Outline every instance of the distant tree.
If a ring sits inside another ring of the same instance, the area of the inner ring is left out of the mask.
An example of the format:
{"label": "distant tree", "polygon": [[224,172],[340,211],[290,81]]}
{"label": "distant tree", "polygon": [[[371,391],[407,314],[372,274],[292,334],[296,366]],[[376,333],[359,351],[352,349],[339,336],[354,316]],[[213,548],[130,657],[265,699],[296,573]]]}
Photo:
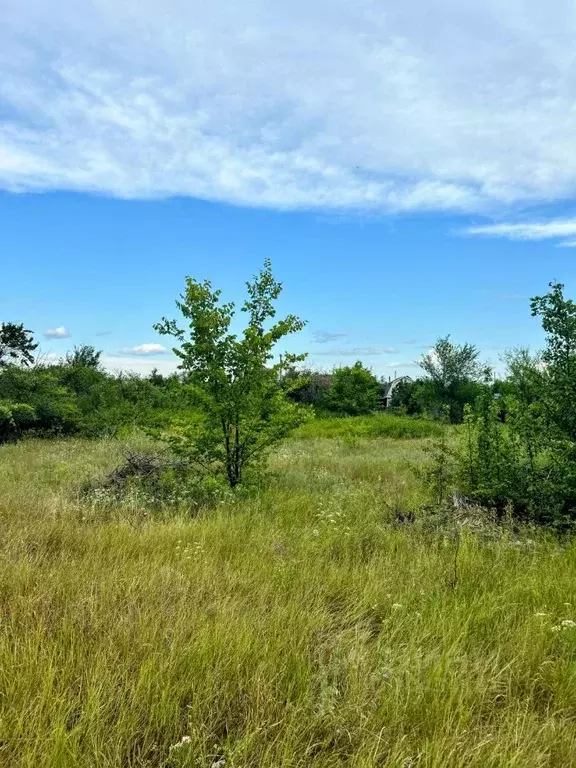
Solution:
{"label": "distant tree", "polygon": [[332,378],[330,374],[315,371],[307,369],[299,369],[293,368],[284,373],[283,378],[286,383],[290,383],[291,387],[289,397],[295,402],[312,406],[321,407],[323,401],[331,385]]}
{"label": "distant tree", "polygon": [[65,363],[69,366],[77,366],[94,369],[99,369],[101,364],[101,359],[102,351],[98,351],[92,345],[82,345],[78,346],[75,346],[73,350],[65,355]]}
{"label": "distant tree", "polygon": [[447,411],[451,423],[458,423],[462,421],[466,404],[473,403],[479,392],[480,383],[485,376],[486,368],[478,361],[479,353],[475,346],[467,343],[463,344],[456,344],[450,341],[450,337],[446,336],[438,339],[433,349],[421,358],[420,365],[429,378],[432,385],[432,393],[436,403],[436,407],[439,412]]}
{"label": "distant tree", "polygon": [[425,412],[430,400],[430,381],[421,379],[410,381],[401,381],[395,387],[388,407],[392,410],[401,412],[407,415],[420,415]]}
{"label": "distant tree", "polygon": [[324,407],[329,411],[343,415],[362,415],[370,413],[378,409],[380,394],[380,385],[377,379],[370,370],[364,367],[358,360],[355,365],[335,369],[332,374],[332,383],[323,401]]}
{"label": "distant tree", "polygon": [[7,323],[2,323],[0,326],[0,367],[11,364],[19,364],[27,366],[34,362],[33,352],[36,350],[38,345],[34,342],[31,331],[24,328],[23,324]]}
{"label": "distant tree", "polygon": [[241,309],[249,319],[241,338],[229,331],[235,313],[234,303],[220,303],[220,290],[213,291],[210,281],[200,282],[188,277],[184,293],[177,305],[187,324],[187,329],[179,327],[177,321],[164,319],[154,327],[159,333],[175,337],[180,345],[173,350],[181,362],[179,367],[185,373],[187,388],[200,418],[167,439],[175,450],[203,466],[223,472],[230,487],[234,488],[242,482],[246,469],[260,461],[268,450],[304,420],[307,411],[287,399],[288,385],[282,382],[282,370],[304,359],[306,355],[285,355],[280,363],[272,363],[276,345],[286,336],[302,329],[305,323],[292,314],[273,323],[276,312],[274,306],[283,286],[274,279],[270,261],[266,260],[263,269],[247,286],[248,297]]}
{"label": "distant tree", "polygon": [[155,366],[150,373],[148,377],[148,381],[149,381],[155,386],[159,387],[165,385],[165,380],[163,376]]}

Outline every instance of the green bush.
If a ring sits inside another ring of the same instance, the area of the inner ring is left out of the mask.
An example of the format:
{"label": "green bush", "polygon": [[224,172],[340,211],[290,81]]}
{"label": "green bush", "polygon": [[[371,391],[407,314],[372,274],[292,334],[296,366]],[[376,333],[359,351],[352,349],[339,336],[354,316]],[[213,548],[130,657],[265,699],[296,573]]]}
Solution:
{"label": "green bush", "polygon": [[12,439],[15,435],[15,423],[13,418],[11,409],[9,405],[0,403],[0,443],[5,443]]}
{"label": "green bush", "polygon": [[542,325],[547,335],[546,346],[540,355],[532,355],[525,349],[508,355],[508,378],[505,387],[484,387],[474,410],[468,409],[465,437],[458,455],[457,466],[459,488],[475,503],[494,508],[502,515],[505,511],[515,517],[564,528],[576,526],[576,304],[564,298],[562,285],[552,284],[549,294],[532,300],[532,314],[542,317]]}
{"label": "green bush", "polygon": [[377,410],[379,406],[380,394],[380,384],[374,375],[358,361],[355,365],[335,369],[332,374],[331,385],[319,403],[319,408],[335,414],[353,416],[365,415]]}
{"label": "green bush", "polygon": [[37,415],[35,411],[31,406],[20,403],[5,402],[0,402],[0,443],[17,440],[23,432],[30,428],[36,423]]}
{"label": "green bush", "polygon": [[155,375],[154,381],[133,375],[113,376],[94,366],[63,362],[58,365],[25,368],[17,366],[6,366],[0,370],[0,402],[19,405],[20,411],[11,413],[16,424],[8,427],[9,417],[5,415],[3,430],[14,440],[27,432],[46,437],[77,434],[88,437],[113,436],[124,430],[167,427],[177,414],[187,410],[189,398],[187,388],[177,376],[165,378]]}

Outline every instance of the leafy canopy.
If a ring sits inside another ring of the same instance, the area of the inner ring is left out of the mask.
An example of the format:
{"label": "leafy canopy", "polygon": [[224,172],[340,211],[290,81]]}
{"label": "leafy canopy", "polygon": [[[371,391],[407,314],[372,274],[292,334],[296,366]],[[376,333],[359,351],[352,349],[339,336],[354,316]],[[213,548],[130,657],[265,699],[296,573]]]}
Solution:
{"label": "leafy canopy", "polygon": [[324,404],[327,409],[335,413],[352,416],[368,414],[378,409],[380,394],[380,386],[378,381],[371,371],[363,366],[358,360],[354,365],[335,369],[332,374],[332,381],[331,386],[326,395]]}
{"label": "leafy canopy", "polygon": [[463,344],[456,344],[450,341],[450,336],[438,338],[433,350],[422,357],[419,364],[432,382],[434,396],[440,409],[447,411],[451,422],[456,423],[463,419],[464,405],[474,399],[475,389],[474,385],[486,375],[486,370],[478,360],[479,353],[475,346],[467,343]]}
{"label": "leafy canopy", "polygon": [[273,363],[275,346],[285,337],[302,329],[305,323],[292,314],[274,322],[276,312],[274,305],[282,290],[282,285],[274,279],[270,260],[266,260],[260,273],[246,284],[248,296],[241,310],[247,317],[247,325],[241,337],[230,331],[235,314],[235,304],[220,302],[221,291],[213,289],[209,281],[200,282],[190,277],[186,278],[185,290],[176,304],[188,326],[183,328],[174,320],[164,319],[154,327],[161,334],[174,336],[180,344],[173,350],[180,359],[180,368],[184,373],[198,416],[168,438],[173,448],[205,468],[223,472],[230,486],[235,487],[241,482],[246,468],[259,462],[268,449],[287,435],[307,417],[307,411],[286,398],[291,385],[282,381],[282,370],[303,360],[307,356],[288,354],[279,362]]}
{"label": "leafy canopy", "polygon": [[12,364],[19,364],[27,366],[33,363],[34,359],[33,353],[36,349],[38,345],[34,342],[31,331],[25,329],[23,324],[7,323],[2,323],[0,326],[0,367]]}
{"label": "leafy canopy", "polygon": [[75,366],[89,368],[95,370],[99,370],[101,366],[101,361],[102,350],[96,350],[92,345],[81,345],[79,346],[75,346],[73,350],[67,353],[65,357],[65,364],[69,366]]}
{"label": "leafy canopy", "polygon": [[531,299],[531,315],[541,317],[543,329],[546,333],[546,346],[542,354],[542,366],[545,384],[541,393],[550,423],[572,440],[576,442],[576,305],[572,300],[563,298],[564,285],[551,282],[549,294]]}

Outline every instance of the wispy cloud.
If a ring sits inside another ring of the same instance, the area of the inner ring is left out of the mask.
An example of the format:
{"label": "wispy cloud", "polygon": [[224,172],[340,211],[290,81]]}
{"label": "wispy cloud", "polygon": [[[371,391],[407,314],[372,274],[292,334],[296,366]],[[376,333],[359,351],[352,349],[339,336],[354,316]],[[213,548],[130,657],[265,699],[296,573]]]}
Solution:
{"label": "wispy cloud", "polygon": [[95,333],[95,336],[98,337],[103,337],[111,335],[112,332],[108,330],[109,331],[100,331]]}
{"label": "wispy cloud", "polygon": [[347,333],[335,332],[317,331],[313,333],[313,337],[312,342],[319,344],[323,344],[332,342],[337,341],[346,337]]}
{"label": "wispy cloud", "polygon": [[177,361],[171,358],[165,358],[156,359],[145,356],[125,356],[103,355],[101,358],[101,363],[105,369],[113,373],[117,373],[121,371],[127,371],[139,374],[145,376],[149,374],[153,369],[157,369],[161,374],[171,374],[177,370]]}
{"label": "wispy cloud", "polygon": [[562,199],[576,193],[575,112],[576,84],[572,71],[576,17],[568,0],[497,2],[493,0],[409,0],[384,6],[374,0],[359,3],[249,0],[197,2],[143,0],[45,3],[40,0],[3,0],[0,42],[2,121],[0,125],[0,187],[11,190],[66,189],[99,192],[127,198],[184,195],[251,206],[387,211],[418,210],[488,211],[528,201]]}
{"label": "wispy cloud", "polygon": [[71,335],[70,331],[64,326],[60,326],[53,329],[47,329],[44,333],[44,337],[48,339],[65,339],[70,337]]}
{"label": "wispy cloud", "polygon": [[576,238],[576,218],[565,218],[563,219],[554,219],[547,221],[511,223],[504,223],[469,227],[463,231],[464,234],[471,235],[502,238],[513,240],[528,241],[561,240],[557,244],[562,247],[576,247],[576,239],[563,240],[563,238]]}
{"label": "wispy cloud", "polygon": [[315,356],[318,355],[322,355],[334,357],[353,356],[375,356],[385,354],[394,354],[397,350],[392,347],[344,347],[344,348],[316,351],[312,354]]}
{"label": "wispy cloud", "polygon": [[420,364],[416,361],[393,361],[395,362],[385,364],[385,368],[395,369],[416,368],[420,368]]}
{"label": "wispy cloud", "polygon": [[168,354],[168,349],[162,345],[157,343],[147,343],[128,348],[124,348],[119,351],[119,354],[124,355],[149,356]]}

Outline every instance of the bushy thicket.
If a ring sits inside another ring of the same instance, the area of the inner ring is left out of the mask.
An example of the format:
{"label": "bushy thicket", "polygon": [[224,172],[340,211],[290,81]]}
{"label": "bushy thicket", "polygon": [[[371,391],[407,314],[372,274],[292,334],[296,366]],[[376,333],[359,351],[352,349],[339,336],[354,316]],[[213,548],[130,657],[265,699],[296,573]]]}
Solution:
{"label": "bushy thicket", "polygon": [[354,365],[336,368],[329,374],[305,370],[301,371],[293,370],[284,375],[286,380],[291,382],[290,397],[295,402],[314,406],[316,413],[320,415],[353,416],[367,415],[378,410],[383,393],[382,385],[370,370],[358,360]]}
{"label": "bushy thicket", "polygon": [[284,378],[291,381],[291,398],[297,402],[313,406],[317,415],[350,416],[368,415],[385,407],[397,415],[421,417],[458,424],[463,422],[466,407],[474,404],[486,386],[483,380],[484,368],[478,360],[478,351],[473,345],[452,343],[449,337],[439,339],[429,354],[423,356],[420,362],[421,368],[426,375],[413,380],[404,380],[396,383],[390,394],[390,381],[379,379],[359,361],[353,365],[336,368],[329,374],[307,370],[290,370]]}
{"label": "bushy thicket", "polygon": [[393,412],[409,416],[427,417],[439,420],[448,420],[453,424],[463,423],[466,406],[473,406],[486,388],[485,382],[463,379],[455,383],[451,388],[444,392],[440,391],[437,383],[428,378],[420,377],[412,381],[402,381],[395,387],[390,404],[390,408]]}
{"label": "bushy thicket", "polygon": [[187,407],[186,388],[178,376],[163,377],[157,374],[144,378],[129,374],[110,375],[97,364],[86,364],[72,357],[56,365],[37,365],[33,367],[10,365],[0,368],[0,442],[13,441],[27,433],[46,437],[77,434],[91,437],[117,434],[122,428],[141,427],[165,427],[176,413]]}
{"label": "bushy thicket", "polygon": [[564,298],[562,284],[551,284],[550,293],[532,300],[532,315],[541,317],[547,345],[540,354],[532,355],[528,350],[518,350],[508,355],[508,377],[504,383],[484,387],[474,410],[468,409],[466,424],[456,462],[457,483],[461,491],[475,503],[496,509],[498,513],[561,527],[572,527],[576,522],[576,303]]}

